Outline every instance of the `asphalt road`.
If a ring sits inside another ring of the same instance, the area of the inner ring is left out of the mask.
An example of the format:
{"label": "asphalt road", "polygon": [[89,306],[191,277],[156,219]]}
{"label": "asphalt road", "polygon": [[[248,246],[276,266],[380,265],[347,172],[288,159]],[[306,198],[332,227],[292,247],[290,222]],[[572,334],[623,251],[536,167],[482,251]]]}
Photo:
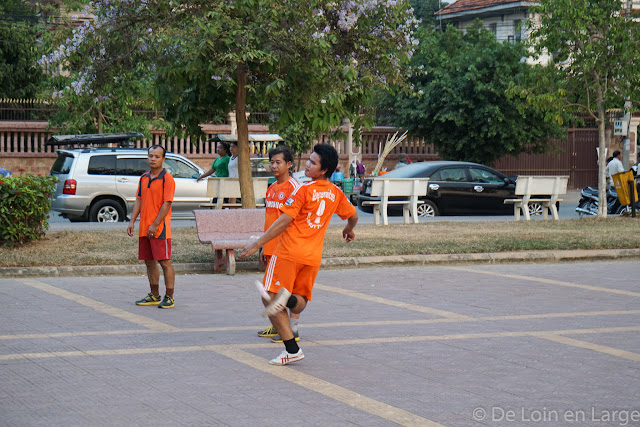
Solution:
{"label": "asphalt road", "polygon": [[[54,231],[69,230],[117,230],[121,229],[126,230],[127,223],[99,223],[79,222],[73,223],[68,220],[61,217],[55,212],[51,211],[49,220],[50,226],[50,230]],[[419,218],[420,222],[447,221],[467,222],[476,221],[514,221],[514,215],[497,215],[493,216],[483,215],[476,215],[474,216],[441,216],[429,218]],[[560,219],[573,219],[578,218],[578,214],[574,211],[580,196],[579,190],[571,190],[566,195],[560,205],[559,214]],[[195,220],[174,219],[172,222],[172,228],[188,228],[195,227]],[[374,224],[373,215],[362,211],[358,209],[359,220],[359,224]],[[390,224],[402,224],[403,218],[401,214],[389,217]],[[330,224],[340,224],[344,222],[335,215]],[[541,216],[537,217],[532,217],[532,220],[542,220]]]}

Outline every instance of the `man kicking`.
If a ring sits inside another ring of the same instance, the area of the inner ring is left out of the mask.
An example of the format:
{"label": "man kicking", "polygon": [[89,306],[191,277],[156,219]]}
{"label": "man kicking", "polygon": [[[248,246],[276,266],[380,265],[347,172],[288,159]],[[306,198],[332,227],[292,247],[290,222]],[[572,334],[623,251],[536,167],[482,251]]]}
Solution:
{"label": "man kicking", "polygon": [[356,211],[342,191],[328,180],[338,164],[338,154],[332,146],[327,144],[316,144],[306,164],[305,175],[313,180],[296,188],[280,209],[282,214],[257,241],[245,247],[239,258],[245,258],[256,252],[267,242],[279,236],[280,241],[271,258],[264,277],[264,286],[271,298],[270,303],[262,299],[266,308],[262,315],[268,317],[283,341],[285,348],[279,356],[268,362],[274,365],[283,365],[303,359],[304,354],[297,344],[285,309],[289,308],[292,313],[299,314],[305,309],[307,302],[311,300],[313,287],[321,262],[324,239],[327,228],[334,213],[348,221],[342,233],[347,243],[355,238],[354,228],[359,220]]}
{"label": "man kicking", "polygon": [[[285,146],[281,145],[270,150],[269,155],[271,170],[276,180],[268,189],[266,194],[265,209],[265,232],[280,217],[281,213],[280,208],[293,192],[300,184],[295,178],[291,177],[289,172],[293,161],[293,157],[289,148]],[[279,242],[279,238],[276,238],[264,244],[260,255],[262,264],[267,266]],[[272,342],[278,343],[283,342],[272,324],[258,332],[258,336],[265,337],[270,337]],[[291,325],[295,340],[299,342],[299,314],[290,313]]]}

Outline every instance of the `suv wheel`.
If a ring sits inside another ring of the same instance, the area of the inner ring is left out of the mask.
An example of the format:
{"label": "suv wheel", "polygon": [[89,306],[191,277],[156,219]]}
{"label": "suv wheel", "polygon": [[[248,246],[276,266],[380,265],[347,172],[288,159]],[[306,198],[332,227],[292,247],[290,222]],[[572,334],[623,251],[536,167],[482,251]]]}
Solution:
{"label": "suv wheel", "polygon": [[124,221],[125,217],[123,209],[117,201],[110,199],[105,199],[97,202],[93,205],[90,211],[89,218],[90,222],[113,222]]}

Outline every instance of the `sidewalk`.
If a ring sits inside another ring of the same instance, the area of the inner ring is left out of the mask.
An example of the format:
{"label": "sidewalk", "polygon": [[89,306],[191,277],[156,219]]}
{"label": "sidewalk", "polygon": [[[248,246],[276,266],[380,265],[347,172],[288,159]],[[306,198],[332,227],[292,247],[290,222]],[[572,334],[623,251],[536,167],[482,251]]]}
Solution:
{"label": "sidewalk", "polygon": [[256,335],[268,322],[259,316],[262,307],[252,281],[261,277],[256,272],[237,275],[188,274],[177,278],[175,308],[168,310],[135,306],[133,302],[149,289],[145,275],[76,277],[0,278],[4,303],[0,315],[0,426],[206,425],[215,426],[403,426],[592,425],[637,425],[640,419],[640,340],[640,293],[636,278],[637,262],[590,262],[576,263],[370,267],[353,270],[320,270],[311,303],[301,316],[300,343],[305,359],[283,367],[267,363],[284,348]]}

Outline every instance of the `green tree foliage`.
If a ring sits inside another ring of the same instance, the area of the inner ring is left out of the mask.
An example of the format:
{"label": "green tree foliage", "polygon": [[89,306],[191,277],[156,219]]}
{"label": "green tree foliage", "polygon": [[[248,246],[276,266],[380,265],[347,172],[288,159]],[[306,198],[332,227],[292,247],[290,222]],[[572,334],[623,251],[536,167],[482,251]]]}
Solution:
{"label": "green tree foliage", "polygon": [[[71,23],[79,16],[73,12],[63,18],[58,17],[55,25],[47,23],[48,32],[43,33],[41,40],[44,53],[38,62],[48,73],[49,77],[45,83],[46,90],[57,108],[50,124],[64,133],[99,133],[139,131],[150,137],[150,126],[163,127],[163,123],[144,111],[157,109],[153,94],[155,78],[149,65],[138,51],[121,52],[120,56],[110,57],[107,51],[99,46],[100,42],[95,33],[96,27],[102,25],[109,18],[96,14],[96,22],[87,21],[78,26]],[[110,42],[128,50],[127,44],[132,36],[132,32],[125,26],[118,31],[110,34]],[[91,65],[101,60],[109,62],[96,69]],[[82,13],[86,16],[92,14],[88,4]],[[71,2],[69,7],[76,7],[77,3]]]}
{"label": "green tree foliage", "polygon": [[32,98],[37,95],[43,76],[42,70],[36,65],[37,55],[37,48],[38,18],[35,11],[30,4],[20,0],[4,0],[0,5],[0,98]]}
{"label": "green tree foliage", "polygon": [[411,3],[414,10],[414,15],[420,22],[421,26],[432,30],[437,24],[437,19],[434,14],[449,3],[441,0],[412,0]]}
{"label": "green tree foliage", "polygon": [[120,97],[142,75],[154,78],[154,95],[163,107],[165,117],[179,131],[183,130],[194,136],[201,136],[200,123],[212,115],[223,116],[230,110],[236,110],[239,147],[239,167],[243,206],[253,200],[249,162],[248,129],[245,113],[247,107],[272,113],[276,132],[298,122],[315,133],[339,126],[343,117],[349,117],[356,127],[372,125],[371,104],[374,90],[402,77],[402,62],[409,59],[417,42],[411,36],[416,23],[407,0],[324,1],[272,0],[156,0],[95,0],[92,4],[96,20],[81,30],[63,48],[59,47],[43,60],[47,63],[66,63],[73,72],[74,81],[63,88],[63,98],[75,95]]}
{"label": "green tree foliage", "polygon": [[559,125],[544,120],[544,114],[534,108],[529,107],[521,99],[508,97],[506,91],[510,83],[520,81],[537,70],[520,60],[525,54],[523,45],[497,42],[491,32],[485,30],[478,21],[464,33],[450,26],[445,32],[425,30],[420,32],[421,43],[419,51],[413,57],[410,77],[411,87],[410,91],[399,91],[396,96],[387,98],[383,103],[389,119],[400,127],[406,128],[412,134],[421,136],[434,144],[440,157],[452,160],[461,160],[490,163],[506,154],[516,155],[525,152],[543,152],[550,148],[550,138],[562,136],[562,130]]}
{"label": "green tree foliage", "polygon": [[296,170],[301,170],[301,155],[311,149],[318,135],[310,130],[301,123],[294,123],[279,132],[279,134],[284,140],[286,144],[291,150],[294,157],[297,157],[297,163]]}
{"label": "green tree foliage", "polygon": [[578,1],[572,0],[541,0],[534,10],[540,17],[540,22],[533,21],[528,24],[534,28],[531,35],[531,45],[537,54],[544,57],[551,53],[552,57],[549,67],[553,69],[549,74],[556,74],[562,78],[543,80],[533,87],[518,87],[513,90],[530,103],[545,108],[556,106],[588,114],[596,120],[599,128],[599,189],[600,195],[599,216],[606,216],[605,189],[606,184],[605,171],[605,134],[606,118],[605,113],[608,108],[622,108],[627,97],[637,101],[640,89],[640,74],[637,69],[640,62],[640,24],[624,16],[624,3],[617,0]]}

